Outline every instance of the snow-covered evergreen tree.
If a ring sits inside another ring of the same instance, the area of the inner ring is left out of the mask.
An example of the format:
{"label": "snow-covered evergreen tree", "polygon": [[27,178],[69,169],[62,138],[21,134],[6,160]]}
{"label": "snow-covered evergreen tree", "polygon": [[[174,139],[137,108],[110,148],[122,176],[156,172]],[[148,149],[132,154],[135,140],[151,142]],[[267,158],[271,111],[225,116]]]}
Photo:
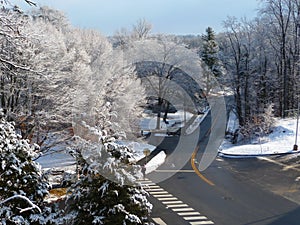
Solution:
{"label": "snow-covered evergreen tree", "polygon": [[30,145],[27,140],[21,139],[19,135],[16,134],[13,124],[6,121],[3,117],[2,111],[0,111],[0,224],[29,224],[31,214],[37,213],[41,213],[41,209],[39,207],[43,201],[44,197],[48,192],[49,185],[43,176],[41,169],[38,164],[33,161],[37,154],[38,146],[36,145]]}
{"label": "snow-covered evergreen tree", "polygon": [[202,49],[200,52],[201,58],[203,61],[208,67],[211,72],[212,72],[214,76],[218,77],[222,76],[223,72],[223,70],[221,62],[219,58],[219,46],[216,40],[215,34],[212,28],[210,27],[209,26],[206,30],[206,34],[202,36],[203,43],[202,45]]}
{"label": "snow-covered evergreen tree", "polygon": [[[128,148],[114,143],[112,137],[105,136],[106,132],[101,132],[94,128],[90,128],[90,140],[85,140],[79,137],[77,139],[77,160],[80,166],[80,179],[70,188],[69,193],[65,218],[68,224],[146,224],[147,217],[151,211],[152,206],[146,198],[147,194],[142,188],[137,185],[137,180],[141,175],[140,166],[129,164],[132,157],[132,152]],[[92,135],[99,138],[97,143],[93,141]]]}
{"label": "snow-covered evergreen tree", "polygon": [[219,58],[219,46],[216,40],[215,34],[212,28],[208,27],[206,30],[206,34],[202,35],[202,47],[199,52],[199,54],[202,60],[203,76],[205,77],[206,93],[207,95],[216,84],[215,82],[215,78],[221,78],[224,73],[224,69],[221,62]]}

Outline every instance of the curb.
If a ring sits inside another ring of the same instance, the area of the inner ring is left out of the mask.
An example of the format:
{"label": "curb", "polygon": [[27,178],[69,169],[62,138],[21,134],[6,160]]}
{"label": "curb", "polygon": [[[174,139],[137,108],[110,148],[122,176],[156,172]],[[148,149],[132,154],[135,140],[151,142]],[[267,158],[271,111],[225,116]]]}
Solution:
{"label": "curb", "polygon": [[261,154],[243,154],[245,155],[239,154],[232,154],[219,152],[218,155],[218,156],[226,158],[254,158],[258,157],[275,156],[288,155],[293,154],[300,153],[300,150],[296,151],[290,150],[292,151],[281,153],[277,153]]}

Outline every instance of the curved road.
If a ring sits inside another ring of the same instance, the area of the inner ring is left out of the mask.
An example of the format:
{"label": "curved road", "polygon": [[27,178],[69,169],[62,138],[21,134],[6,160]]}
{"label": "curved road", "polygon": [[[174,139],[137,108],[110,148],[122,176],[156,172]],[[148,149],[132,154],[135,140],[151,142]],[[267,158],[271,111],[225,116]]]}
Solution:
{"label": "curved road", "polygon": [[[161,147],[170,150],[166,152],[170,155],[165,164],[160,167],[157,171],[152,173],[147,176],[150,180],[149,191],[151,195],[150,200],[154,205],[152,217],[155,218],[156,224],[166,225],[182,225],[189,224],[193,225],[206,224],[233,225],[261,225],[265,224],[276,225],[296,225],[300,224],[300,197],[299,186],[296,178],[300,176],[299,171],[295,170],[283,170],[280,164],[273,163],[268,161],[256,159],[227,159],[217,158],[213,162],[205,171],[201,172],[201,176],[193,170],[192,165],[194,163],[189,161],[181,170],[174,172],[174,163],[176,166],[177,161],[188,153],[183,149],[175,154],[171,154],[177,143],[169,140],[166,145]],[[209,114],[200,126],[199,147],[199,151],[195,156],[196,162],[200,160],[209,138],[209,132],[211,124],[211,119]],[[172,176],[163,181],[159,182],[164,175],[165,177]]]}

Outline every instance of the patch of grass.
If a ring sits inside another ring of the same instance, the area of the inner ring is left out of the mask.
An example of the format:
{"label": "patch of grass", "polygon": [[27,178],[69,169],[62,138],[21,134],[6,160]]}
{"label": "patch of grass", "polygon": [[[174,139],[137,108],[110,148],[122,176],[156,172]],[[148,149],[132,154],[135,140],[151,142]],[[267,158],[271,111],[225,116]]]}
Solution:
{"label": "patch of grass", "polygon": [[65,196],[67,193],[68,188],[54,188],[56,189],[51,189],[49,192],[50,195],[53,196],[60,198],[61,197]]}

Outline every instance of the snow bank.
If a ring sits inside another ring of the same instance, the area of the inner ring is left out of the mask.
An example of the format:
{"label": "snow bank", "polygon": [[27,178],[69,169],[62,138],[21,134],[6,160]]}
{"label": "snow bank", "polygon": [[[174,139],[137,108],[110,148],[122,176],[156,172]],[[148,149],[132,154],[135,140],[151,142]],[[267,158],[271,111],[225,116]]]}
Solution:
{"label": "snow bank", "polygon": [[144,152],[145,149],[147,149],[151,152],[157,147],[149,144],[136,142],[130,141],[121,140],[123,141],[117,141],[118,144],[124,145],[128,147],[134,151],[133,156],[135,161],[139,161],[141,159],[145,157]]}
{"label": "snow bank", "polygon": [[[225,140],[219,149],[219,155],[227,157],[244,157],[266,155],[281,154],[285,154],[297,152],[292,150],[295,143],[296,125],[297,119],[276,119],[276,125],[274,128],[272,133],[265,137],[261,138],[254,144],[250,144],[236,145],[232,144],[227,140]],[[298,140],[300,142],[299,133],[298,135]],[[299,146],[299,142],[297,143]]]}
{"label": "snow bank", "polygon": [[166,156],[165,152],[163,151],[162,151],[159,153],[149,161],[146,165],[146,174],[153,172],[155,170],[165,162]]}

